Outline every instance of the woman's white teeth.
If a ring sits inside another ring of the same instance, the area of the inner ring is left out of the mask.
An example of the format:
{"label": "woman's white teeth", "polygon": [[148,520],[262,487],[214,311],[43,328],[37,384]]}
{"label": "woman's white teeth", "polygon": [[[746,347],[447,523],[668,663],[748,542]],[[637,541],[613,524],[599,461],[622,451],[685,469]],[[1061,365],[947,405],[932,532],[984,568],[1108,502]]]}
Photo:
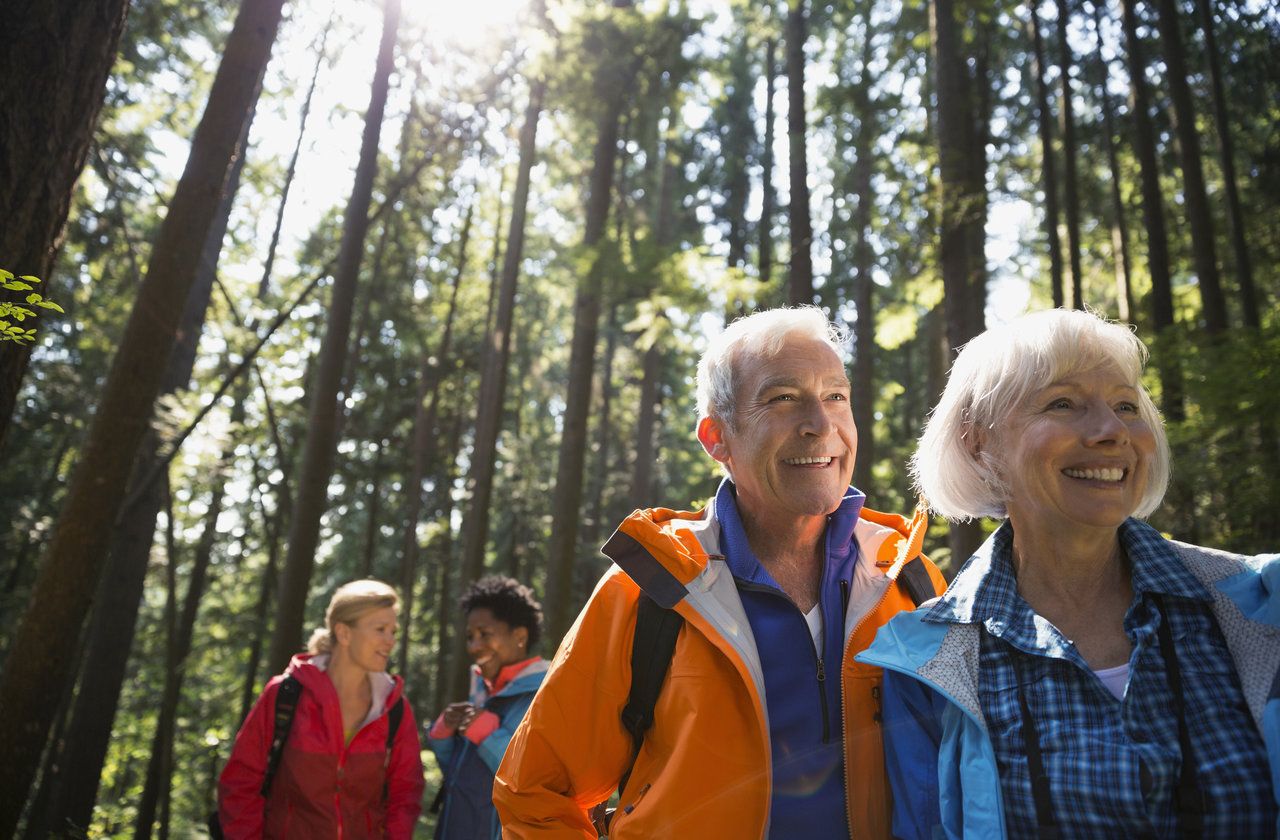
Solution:
{"label": "woman's white teeth", "polygon": [[785,463],[791,465],[828,464],[834,459],[828,455],[823,457],[806,457],[785,459]]}
{"label": "woman's white teeth", "polygon": [[1062,471],[1070,477],[1081,479],[1115,482],[1121,481],[1124,478],[1125,470],[1120,468],[1108,468],[1104,469],[1066,469]]}

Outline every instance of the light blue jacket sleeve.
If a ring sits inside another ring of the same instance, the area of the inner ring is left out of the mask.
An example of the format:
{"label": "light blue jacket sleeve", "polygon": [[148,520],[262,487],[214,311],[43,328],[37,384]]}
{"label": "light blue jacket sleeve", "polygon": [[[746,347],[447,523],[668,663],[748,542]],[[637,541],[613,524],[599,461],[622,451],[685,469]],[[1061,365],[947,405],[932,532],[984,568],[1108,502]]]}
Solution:
{"label": "light blue jacket sleeve", "polygon": [[492,772],[496,773],[515,730],[523,719],[535,695],[531,692],[519,696],[508,708],[502,717],[500,725],[477,746],[478,755]]}
{"label": "light blue jacket sleeve", "polygon": [[942,729],[938,712],[940,699],[936,693],[918,680],[886,668],[882,691],[883,702],[882,715],[886,769],[893,796],[892,832],[900,840],[928,840],[941,834],[938,764]]}

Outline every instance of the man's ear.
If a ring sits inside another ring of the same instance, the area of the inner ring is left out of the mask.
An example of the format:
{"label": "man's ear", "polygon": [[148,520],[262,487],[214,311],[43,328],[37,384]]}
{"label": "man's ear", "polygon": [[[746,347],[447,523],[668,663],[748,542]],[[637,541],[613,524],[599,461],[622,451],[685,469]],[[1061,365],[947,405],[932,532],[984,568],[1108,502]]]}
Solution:
{"label": "man's ear", "polygon": [[700,420],[697,427],[697,437],[707,454],[715,460],[723,464],[727,462],[729,455],[722,424],[713,417],[707,416]]}
{"label": "man's ear", "polygon": [[972,421],[966,411],[963,435],[962,439],[967,453],[975,460],[981,460],[982,454],[987,445],[987,430],[982,428]]}

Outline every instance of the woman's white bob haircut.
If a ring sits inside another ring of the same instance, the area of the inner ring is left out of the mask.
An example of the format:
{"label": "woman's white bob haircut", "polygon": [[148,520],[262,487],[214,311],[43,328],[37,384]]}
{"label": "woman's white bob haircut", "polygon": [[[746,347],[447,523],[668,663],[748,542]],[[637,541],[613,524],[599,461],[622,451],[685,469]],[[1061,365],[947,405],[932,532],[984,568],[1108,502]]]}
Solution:
{"label": "woman's white bob haircut", "polygon": [[699,361],[696,377],[697,409],[699,418],[712,417],[731,431],[735,429],[736,395],[738,369],[745,358],[771,358],[778,353],[789,336],[798,335],[828,343],[839,358],[844,359],[845,333],[828,319],[821,309],[813,305],[762,311],[736,320],[712,340]]}
{"label": "woman's white bob haircut", "polygon": [[[1138,413],[1155,434],[1156,446],[1147,486],[1134,514],[1143,517],[1155,510],[1163,499],[1170,477],[1170,452],[1161,417],[1140,379],[1148,350],[1129,328],[1085,311],[1057,309],[1029,314],[981,334],[964,346],[953,365],[944,393],[928,421],[910,466],[915,483],[932,510],[953,521],[986,516],[1001,518],[1007,515],[1008,485],[1005,476],[1019,465],[1003,464],[1001,435],[1006,432],[1012,411],[1043,386],[1075,374],[1084,374],[1114,365],[1138,392]],[[987,443],[975,455],[974,440],[984,438]]]}

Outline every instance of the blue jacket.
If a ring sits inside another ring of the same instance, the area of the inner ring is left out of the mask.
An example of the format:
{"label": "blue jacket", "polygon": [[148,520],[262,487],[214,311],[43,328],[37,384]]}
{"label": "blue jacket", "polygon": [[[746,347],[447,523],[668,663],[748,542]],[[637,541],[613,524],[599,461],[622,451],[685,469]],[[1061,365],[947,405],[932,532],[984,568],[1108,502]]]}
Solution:
{"label": "blue jacket", "polygon": [[459,733],[443,738],[428,738],[428,744],[444,774],[443,804],[435,834],[436,840],[472,840],[489,837],[500,840],[501,826],[492,799],[494,777],[516,728],[524,717],[551,664],[545,659],[538,659],[522,669],[518,675],[491,696],[486,696],[483,682],[477,670],[473,669],[471,701],[499,718],[499,725],[477,745]]}
{"label": "blue jacket", "polygon": [[[923,724],[885,732],[886,764],[894,797],[894,832],[897,837],[1002,838],[1007,836],[997,764],[978,699],[979,625],[925,621],[928,607],[899,615],[881,628],[873,644],[856,659],[914,679],[923,690],[902,698]],[[1280,658],[1280,564],[1280,555],[1240,556],[1171,541],[1184,564],[1215,595],[1212,609],[1236,665],[1247,703],[1265,743],[1269,758],[1273,791],[1280,803]],[[935,743],[927,732],[939,733]]]}

